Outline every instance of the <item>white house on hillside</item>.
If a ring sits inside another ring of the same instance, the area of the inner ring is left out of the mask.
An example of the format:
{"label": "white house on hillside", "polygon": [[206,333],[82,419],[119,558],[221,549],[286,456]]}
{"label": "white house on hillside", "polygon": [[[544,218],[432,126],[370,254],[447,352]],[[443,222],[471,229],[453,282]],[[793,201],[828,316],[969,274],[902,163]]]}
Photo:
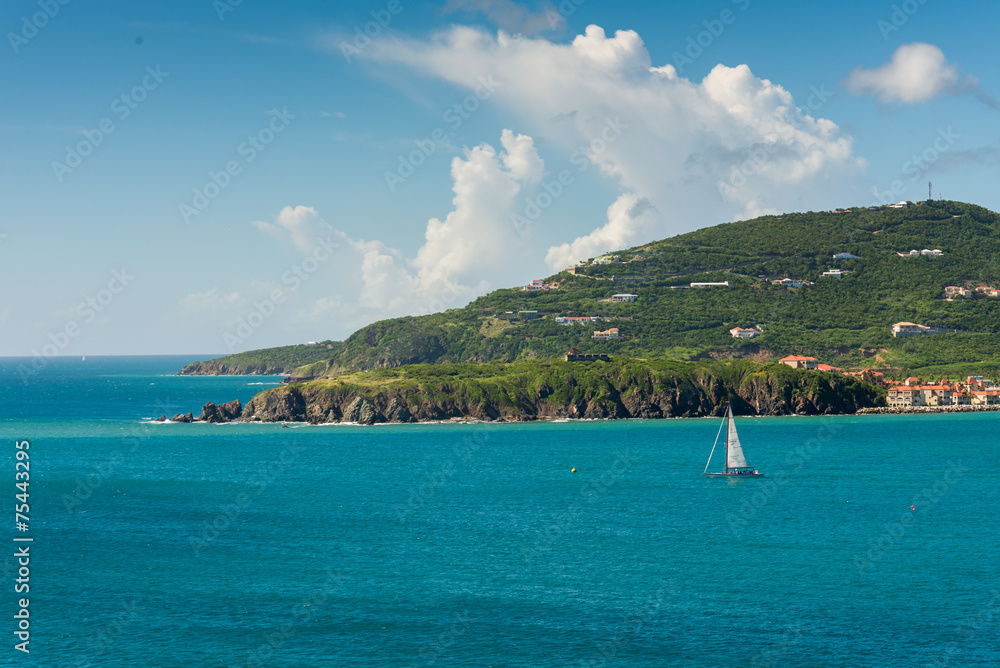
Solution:
{"label": "white house on hillside", "polygon": [[752,338],[758,333],[752,328],[745,328],[735,327],[729,330],[732,337],[734,338],[747,339]]}

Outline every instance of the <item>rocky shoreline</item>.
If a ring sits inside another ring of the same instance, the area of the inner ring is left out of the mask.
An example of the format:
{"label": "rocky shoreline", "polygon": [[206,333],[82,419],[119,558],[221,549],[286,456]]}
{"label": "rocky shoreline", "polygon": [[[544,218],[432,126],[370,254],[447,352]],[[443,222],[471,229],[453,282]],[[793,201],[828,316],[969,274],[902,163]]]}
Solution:
{"label": "rocky shoreline", "polygon": [[985,412],[1000,411],[1000,405],[983,406],[979,405],[975,406],[969,405],[953,405],[951,406],[923,406],[901,407],[869,407],[858,410],[855,414],[862,415],[907,414],[950,413]]}
{"label": "rocky shoreline", "polygon": [[[169,421],[177,423],[191,423],[196,422],[219,423],[238,421],[242,414],[243,408],[239,399],[218,405],[208,401],[203,407],[202,412],[199,418],[195,418],[192,411],[185,414],[175,414]],[[152,421],[154,422],[163,423],[168,421],[167,415],[162,415]]]}
{"label": "rocky shoreline", "polygon": [[175,416],[174,422],[295,422],[313,424],[344,423],[370,425],[386,423],[467,422],[522,422],[563,419],[601,420],[638,418],[645,419],[722,416],[730,400],[735,413],[742,416],[827,415],[853,414],[880,401],[869,386],[834,378],[806,387],[785,383],[775,377],[752,375],[733,385],[708,377],[670,379],[670,384],[655,384],[649,379],[641,387],[628,377],[608,377],[571,393],[557,394],[557,388],[543,379],[518,390],[511,386],[422,387],[374,386],[319,381],[284,385],[259,392],[242,408],[238,401],[219,405],[207,403],[197,421],[189,414]]}

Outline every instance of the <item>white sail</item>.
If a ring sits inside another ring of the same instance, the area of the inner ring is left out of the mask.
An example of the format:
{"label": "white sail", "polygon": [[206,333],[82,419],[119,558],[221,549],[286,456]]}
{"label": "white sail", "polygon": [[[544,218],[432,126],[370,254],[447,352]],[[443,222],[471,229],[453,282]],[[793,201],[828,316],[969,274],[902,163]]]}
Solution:
{"label": "white sail", "polygon": [[733,417],[731,407],[727,407],[727,412],[727,469],[747,467]]}

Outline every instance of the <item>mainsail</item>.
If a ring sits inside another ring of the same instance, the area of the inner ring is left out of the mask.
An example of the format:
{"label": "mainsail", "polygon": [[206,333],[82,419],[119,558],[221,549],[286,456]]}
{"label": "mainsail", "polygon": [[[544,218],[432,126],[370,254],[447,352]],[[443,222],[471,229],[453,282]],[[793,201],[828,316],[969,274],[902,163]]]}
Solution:
{"label": "mainsail", "polygon": [[748,466],[745,460],[733,417],[731,407],[727,407],[727,469],[744,468]]}

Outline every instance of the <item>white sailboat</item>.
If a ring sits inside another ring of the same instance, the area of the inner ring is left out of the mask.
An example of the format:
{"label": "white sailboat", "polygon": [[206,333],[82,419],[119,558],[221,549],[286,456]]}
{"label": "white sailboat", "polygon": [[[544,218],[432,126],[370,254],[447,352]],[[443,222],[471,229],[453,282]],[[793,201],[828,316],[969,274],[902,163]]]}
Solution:
{"label": "white sailboat", "polygon": [[[703,474],[707,476],[718,477],[764,477],[757,470],[747,464],[743,453],[730,403],[727,407],[725,417],[718,433]],[[724,427],[726,431],[726,452],[725,467],[723,472],[708,472],[709,465]]]}

